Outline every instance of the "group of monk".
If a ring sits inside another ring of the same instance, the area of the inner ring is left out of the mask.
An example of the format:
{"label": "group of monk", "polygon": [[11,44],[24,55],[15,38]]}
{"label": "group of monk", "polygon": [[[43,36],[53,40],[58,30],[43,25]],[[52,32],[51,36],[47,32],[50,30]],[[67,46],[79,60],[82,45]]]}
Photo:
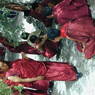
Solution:
{"label": "group of monk", "polygon": [[[32,33],[30,34],[26,32],[22,33],[21,36],[22,39],[27,39],[27,41],[19,42],[19,46],[14,47],[9,43],[7,39],[2,36],[0,36],[0,43],[5,47],[12,52],[17,53],[22,53],[22,59],[19,59],[11,62],[1,61],[0,62],[0,72],[4,74],[1,74],[1,79],[5,78],[7,79],[3,81],[6,83],[10,86],[10,85],[17,86],[21,86],[33,88],[37,90],[41,90],[39,93],[34,91],[26,90],[25,89],[22,93],[25,95],[48,95],[47,90],[49,87],[49,82],[52,81],[71,81],[76,80],[81,77],[81,73],[78,73],[77,68],[71,65],[67,62],[56,62],[38,61],[31,59],[30,59],[24,55],[24,53],[42,55],[46,57],[50,58],[57,54],[61,39],[66,38],[72,40],[75,44],[78,50],[84,54],[85,58],[89,59],[93,57],[95,54],[95,47],[94,49],[95,41],[95,27],[93,23],[93,19],[92,19],[90,10],[88,4],[86,0],[45,0],[39,3],[35,2],[31,4],[32,8],[30,9],[29,9],[23,5],[12,3],[6,4],[5,7],[11,10],[14,10],[24,12],[24,14],[25,18],[29,16],[31,16],[36,19],[42,22],[43,22],[47,29],[46,33],[42,35],[37,31],[37,33]],[[59,28],[57,29],[52,28],[52,23],[54,20],[57,25],[58,23]],[[4,49],[0,47],[0,55],[2,56],[4,53]],[[18,92],[14,92],[13,95],[18,95]],[[30,41],[30,45],[29,43],[28,41]]]}

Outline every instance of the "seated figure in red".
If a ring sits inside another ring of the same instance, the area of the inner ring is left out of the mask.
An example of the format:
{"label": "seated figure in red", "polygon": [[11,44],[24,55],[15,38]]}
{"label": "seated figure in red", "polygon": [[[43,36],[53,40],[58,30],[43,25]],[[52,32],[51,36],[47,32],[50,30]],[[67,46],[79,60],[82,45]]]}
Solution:
{"label": "seated figure in red", "polygon": [[[31,54],[36,54],[41,55],[41,54],[46,57],[50,58],[54,56],[57,52],[57,48],[59,47],[59,43],[57,42],[53,42],[49,40],[47,40],[45,44],[43,46],[43,51],[41,51],[31,46],[26,42],[28,41],[21,42],[18,44],[20,45],[15,47],[9,44],[8,40],[3,37],[0,37],[0,43],[1,43],[12,52],[18,53],[23,52]],[[54,48],[55,48],[55,49],[54,50]]]}
{"label": "seated figure in red", "polygon": [[[93,23],[93,21],[91,17],[91,13],[90,11],[87,3],[86,0],[65,0],[63,1],[54,7],[54,15],[56,18],[58,22],[58,23],[62,25],[60,29],[61,33],[60,32],[61,37],[65,37],[70,39],[75,41],[77,46],[78,50],[84,53],[86,59],[87,58],[92,58],[95,54],[95,27]],[[58,12],[59,11],[61,12]],[[65,33],[65,36],[64,35]]]}
{"label": "seated figure in red", "polygon": [[31,4],[32,8],[31,9],[27,9],[26,6],[21,5],[13,3],[6,4],[5,7],[11,9],[24,12],[24,15],[25,17],[30,16],[35,17],[33,18],[37,19],[45,24],[46,27],[50,27],[52,24],[52,22],[53,18],[48,18],[49,14],[50,16],[52,12],[52,8],[53,6],[63,0],[44,0],[43,2],[39,3],[33,2],[35,3]]}
{"label": "seated figure in red", "polygon": [[59,37],[57,37],[53,40],[58,41],[63,38],[67,38],[71,40],[75,40],[74,41],[76,44],[78,50],[84,53],[85,57],[86,58],[88,59],[93,57],[95,54],[95,27],[93,21],[93,19],[91,17],[91,13],[90,11],[87,3],[86,0],[63,0],[63,1],[53,7],[53,10],[52,17],[56,17],[55,18],[60,25]]}
{"label": "seated figure in red", "polygon": [[90,15],[90,11],[87,3],[86,0],[61,0],[63,1],[53,7],[53,9],[52,14],[60,25],[64,25],[66,23],[75,21],[80,19],[81,18],[90,17],[91,13]]}
{"label": "seated figure in red", "polygon": [[[47,90],[49,85],[48,82],[53,80],[55,81],[59,80],[57,81],[70,81],[77,80],[79,77],[80,73],[78,73],[75,67],[71,65],[66,62],[50,62],[40,61],[36,61],[31,59],[26,58],[20,59],[19,59],[10,63],[11,64],[13,65],[9,67],[6,63],[1,61],[0,64],[0,71],[4,72],[7,79],[4,81],[9,85],[13,86],[17,85],[15,86],[21,85],[27,87],[34,88],[40,90],[46,91]],[[28,95],[27,93],[32,93],[30,94],[29,95],[47,95],[47,92],[44,92],[44,94],[38,94],[34,92],[28,92],[27,91],[23,92],[27,94],[24,95]]]}

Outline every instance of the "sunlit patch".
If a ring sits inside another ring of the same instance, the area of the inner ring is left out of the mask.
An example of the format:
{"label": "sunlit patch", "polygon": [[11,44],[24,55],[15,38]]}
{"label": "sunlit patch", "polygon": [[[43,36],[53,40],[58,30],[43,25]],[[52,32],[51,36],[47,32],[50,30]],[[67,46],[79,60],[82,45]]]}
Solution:
{"label": "sunlit patch", "polygon": [[34,24],[30,24],[26,22],[26,19],[24,19],[23,22],[25,30],[25,32],[31,33],[31,32],[35,31],[35,29],[33,25]]}

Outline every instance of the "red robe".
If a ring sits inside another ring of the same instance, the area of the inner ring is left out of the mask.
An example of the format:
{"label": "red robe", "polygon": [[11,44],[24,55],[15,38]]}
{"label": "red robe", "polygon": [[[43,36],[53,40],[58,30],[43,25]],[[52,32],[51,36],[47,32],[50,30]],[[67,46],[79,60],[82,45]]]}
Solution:
{"label": "red robe", "polygon": [[[50,58],[54,56],[57,52],[57,49],[59,45],[59,43],[55,43],[49,40],[47,40],[43,47],[43,52],[41,52],[38,50],[29,45],[27,42],[20,42],[19,46],[14,47],[9,45],[7,40],[5,38],[1,37],[0,39],[0,43],[1,43],[6,47],[12,52],[18,53],[23,52],[31,54],[38,54],[38,55],[42,54],[42,55],[47,57]],[[54,48],[55,48],[55,49],[54,50]]]}
{"label": "red robe", "polygon": [[68,24],[63,26],[65,31],[65,34],[70,38],[76,41],[76,43],[78,50],[84,53],[85,54],[85,58],[92,58],[95,54],[95,25],[94,27],[93,22],[90,17],[84,17],[86,18],[82,18],[72,23],[68,23]]}
{"label": "red robe", "polygon": [[60,34],[61,37],[68,37],[75,41],[77,46],[77,49],[82,52],[84,52],[86,58],[90,58],[95,55],[95,29],[92,18],[91,17],[91,13],[87,4],[86,0],[64,0],[58,4],[54,7],[53,13],[59,24],[62,25]]}
{"label": "red robe", "polygon": [[6,73],[6,77],[11,76],[18,76],[22,78],[30,78],[34,77],[41,76],[41,75],[45,77],[45,78],[46,79],[37,81],[33,82],[27,83],[22,82],[24,83],[19,83],[13,82],[9,80],[4,81],[9,85],[14,85],[23,84],[25,86],[34,88],[42,90],[47,90],[48,86],[48,82],[51,80],[67,81],[69,81],[76,80],[77,78],[77,71],[74,66],[67,64],[69,63],[61,62],[46,62],[42,61],[44,62],[40,61],[42,62],[39,61],[35,61],[31,59],[21,59],[17,60],[11,63],[13,64],[11,69]]}
{"label": "red robe", "polygon": [[88,8],[88,6],[86,0],[64,0],[58,4],[55,6],[54,6],[53,10],[53,14],[59,24],[62,25],[68,22],[76,20],[77,18],[90,15],[89,12],[90,12]]}

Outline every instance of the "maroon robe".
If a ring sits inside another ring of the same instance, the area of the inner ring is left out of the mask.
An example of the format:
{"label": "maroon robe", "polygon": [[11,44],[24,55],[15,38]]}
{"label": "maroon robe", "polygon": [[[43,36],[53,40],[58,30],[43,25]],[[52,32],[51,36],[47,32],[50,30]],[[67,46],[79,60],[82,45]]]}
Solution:
{"label": "maroon robe", "polygon": [[95,25],[94,27],[93,22],[90,17],[84,17],[86,18],[81,18],[72,23],[69,23],[63,26],[64,29],[67,36],[72,39],[75,40],[78,50],[84,53],[85,54],[85,58],[89,58],[88,59],[93,57],[95,54]]}
{"label": "maroon robe", "polygon": [[[62,37],[66,37],[66,36],[70,38],[70,39],[75,41],[77,46],[77,49],[82,52],[84,52],[86,58],[90,58],[95,55],[95,29],[92,18],[91,17],[91,13],[87,4],[86,0],[63,0],[63,1],[56,5],[53,10],[53,14],[57,20],[60,25],[62,25],[61,30],[60,28],[61,32],[61,37],[64,36]],[[63,32],[65,33],[62,33]]]}
{"label": "maroon robe", "polygon": [[[43,47],[43,52],[41,52],[38,50],[29,45],[27,42],[20,42],[20,45],[15,47],[12,46],[8,44],[8,42],[5,38],[1,37],[3,38],[0,37],[0,43],[1,43],[6,47],[12,52],[18,53],[23,52],[31,54],[38,54],[38,55],[42,54],[42,55],[47,57],[50,58],[54,56],[57,52],[57,49],[59,45],[59,43],[55,43],[49,40],[47,40]],[[54,48],[55,48],[55,49],[54,50]]]}
{"label": "maroon robe", "polygon": [[4,81],[9,85],[16,85],[21,84],[27,87],[30,87],[42,90],[47,90],[48,86],[48,82],[51,80],[67,81],[69,81],[76,80],[77,78],[77,72],[75,68],[75,67],[72,66],[65,62],[51,62],[37,61],[30,59],[20,59],[18,60],[17,60],[13,62],[12,63],[12,68],[10,68],[10,70],[6,73],[6,77],[11,76],[18,76],[22,78],[30,78],[40,76],[44,76],[45,78],[44,80],[40,80],[33,82],[25,83],[27,82],[23,83],[25,82],[21,83],[13,82],[9,80]]}
{"label": "maroon robe", "polygon": [[88,8],[88,6],[86,0],[64,0],[58,4],[55,6],[54,6],[53,10],[53,14],[59,24],[62,25],[69,22],[76,20],[77,18],[90,15],[89,12],[90,12]]}

